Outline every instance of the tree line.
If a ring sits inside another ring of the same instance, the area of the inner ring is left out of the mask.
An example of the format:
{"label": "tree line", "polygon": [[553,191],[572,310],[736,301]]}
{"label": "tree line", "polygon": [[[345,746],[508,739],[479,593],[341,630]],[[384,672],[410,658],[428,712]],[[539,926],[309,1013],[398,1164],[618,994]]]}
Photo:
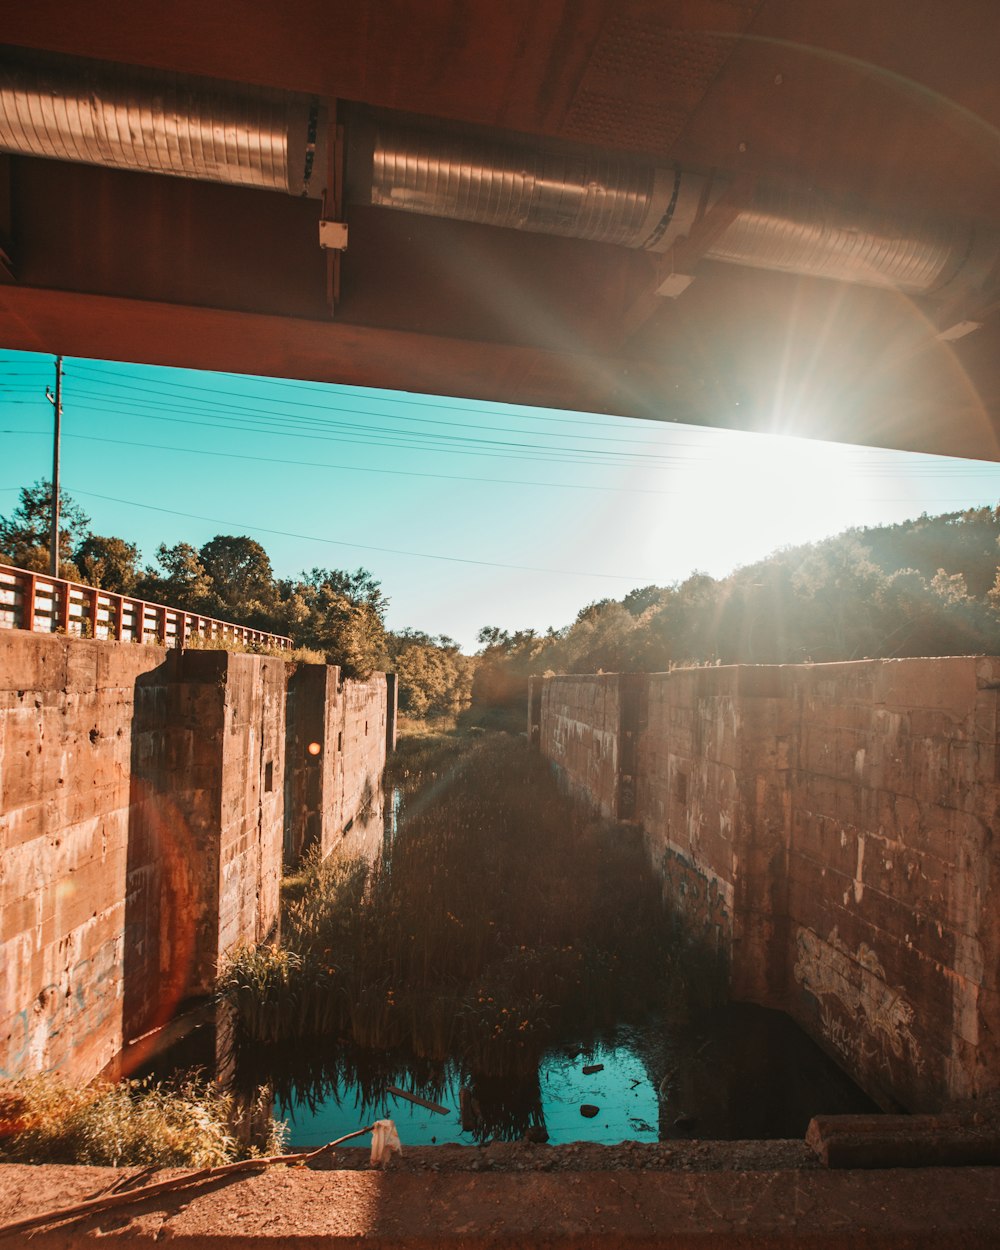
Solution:
{"label": "tree line", "polygon": [[513,703],[523,698],[530,674],[665,670],[691,664],[770,664],[966,654],[1000,654],[1000,509],[985,507],[877,527],[852,529],[824,541],[784,549],[718,580],[697,571],[679,584],[636,588],[619,600],[607,598],[589,604],[563,629],[508,631],[490,627],[482,630],[473,697]]}
{"label": "tree line", "polygon": [[[894,525],[853,529],[820,542],[787,548],[718,580],[700,572],[672,585],[639,587],[619,599],[605,598],[584,606],[569,625],[544,631],[483,627],[476,656],[464,656],[455,640],[412,629],[388,630],[384,622],[389,600],[370,571],[313,568],[291,578],[276,578],[264,547],[245,535],[217,535],[198,548],[185,542],[158,545],[154,565],[143,565],[138,548],[124,539],[94,534],[82,509],[64,494],[61,498],[60,558],[63,577],[286,636],[357,677],[382,669],[398,673],[401,711],[415,717],[451,716],[468,706],[517,708],[523,701],[532,674],[664,670],[688,664],[793,663],[893,657],[1000,653],[1000,510],[987,507],[920,518]],[[51,486],[44,481],[21,490],[18,506],[0,521],[0,560],[24,568],[47,572]]]}
{"label": "tree line", "polygon": [[[154,564],[143,564],[139,547],[120,537],[94,534],[87,514],[67,495],[60,490],[59,572],[65,579],[292,638],[294,645],[340,666],[346,676],[364,677],[379,669],[398,672],[401,710],[415,717],[452,716],[469,704],[473,663],[454,640],[409,629],[393,632],[384,625],[389,601],[375,577],[361,566],[353,571],[315,567],[291,578],[276,578],[268,555],[261,543],[244,535],[217,535],[198,548],[186,542],[158,545]],[[44,573],[48,572],[52,489],[47,481],[21,489],[19,502],[9,515],[0,517],[0,562]]]}

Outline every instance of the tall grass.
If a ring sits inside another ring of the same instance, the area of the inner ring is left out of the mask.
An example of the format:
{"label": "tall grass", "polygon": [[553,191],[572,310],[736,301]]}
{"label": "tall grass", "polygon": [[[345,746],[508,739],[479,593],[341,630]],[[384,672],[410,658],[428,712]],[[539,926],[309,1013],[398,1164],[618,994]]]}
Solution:
{"label": "tall grass", "polygon": [[634,829],[602,826],[559,791],[547,765],[518,741],[496,734],[463,739],[430,737],[402,752],[393,769],[407,790],[400,829],[372,865],[346,860],[308,861],[302,893],[287,908],[283,949],[241,952],[220,979],[220,992],[231,1008],[238,1069],[256,1047],[326,1039],[364,1050],[411,1055],[431,1065],[454,1057],[477,1078],[530,1076],[546,1046],[559,1037],[597,1028],[649,1001],[666,960],[659,888]]}
{"label": "tall grass", "polygon": [[[237,1110],[234,1097],[215,1085],[190,1075],[171,1085],[136,1082],[74,1086],[56,1076],[44,1075],[0,1083],[0,1162],[93,1164],[103,1166],[158,1166],[209,1167],[247,1156],[251,1151],[231,1132]],[[264,1148],[264,1154],[281,1147],[284,1126],[273,1125],[271,1139]]]}

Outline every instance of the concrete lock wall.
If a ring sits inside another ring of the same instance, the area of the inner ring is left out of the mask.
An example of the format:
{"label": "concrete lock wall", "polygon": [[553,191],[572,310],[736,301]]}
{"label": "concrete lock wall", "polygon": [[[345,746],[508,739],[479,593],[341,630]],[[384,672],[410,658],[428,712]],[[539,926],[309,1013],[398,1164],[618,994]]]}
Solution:
{"label": "concrete lock wall", "polygon": [[999,913],[1000,854],[994,834],[1000,810],[997,725],[1000,660],[961,657],[806,666],[757,666],[679,670],[668,674],[550,678],[533,691],[533,735],[572,789],[587,796],[606,815],[639,823],[685,930],[726,957],[734,996],[787,1010],[881,1103],[923,1111],[1000,1088]]}
{"label": "concrete lock wall", "polygon": [[[162,1025],[185,998],[210,992],[220,958],[236,947],[265,939],[277,926],[284,818],[287,667],[283,660],[217,651],[190,651],[3,630],[0,640],[0,1076],[55,1070],[81,1080],[115,1068],[125,1044]],[[356,702],[374,720],[385,713],[385,680],[372,679]],[[328,755],[331,740],[355,732],[355,718],[326,723],[321,715],[315,738]],[[383,726],[380,760],[362,751],[367,777],[380,782],[386,747]],[[355,801],[354,789],[345,789],[344,803]]]}
{"label": "concrete lock wall", "polygon": [[383,829],[383,798],[381,782],[387,753],[395,746],[396,683],[394,674],[375,673],[366,680],[341,680],[339,667],[320,665],[299,665],[290,677],[285,796],[285,861],[296,865],[312,847],[319,846],[324,857],[339,846],[349,853],[371,857],[380,846]]}

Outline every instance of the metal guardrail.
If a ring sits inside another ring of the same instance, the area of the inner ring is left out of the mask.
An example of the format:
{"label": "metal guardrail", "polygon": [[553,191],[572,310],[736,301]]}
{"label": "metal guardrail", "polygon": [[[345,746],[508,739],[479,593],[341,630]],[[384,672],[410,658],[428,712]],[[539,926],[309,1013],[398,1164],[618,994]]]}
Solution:
{"label": "metal guardrail", "polygon": [[293,647],[289,638],[197,614],[10,566],[0,565],[0,629],[19,629],[114,641],[130,641],[170,647],[184,647],[192,639],[274,647],[283,650]]}

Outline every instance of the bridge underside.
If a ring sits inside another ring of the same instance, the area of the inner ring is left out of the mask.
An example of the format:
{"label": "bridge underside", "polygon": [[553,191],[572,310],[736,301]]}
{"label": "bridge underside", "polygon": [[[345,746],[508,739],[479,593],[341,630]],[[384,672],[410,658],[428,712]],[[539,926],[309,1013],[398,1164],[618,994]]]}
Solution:
{"label": "bridge underside", "polygon": [[[1000,302],[996,264],[958,286],[916,293],[713,260],[712,239],[726,223],[711,209],[667,256],[618,245],[410,213],[349,201],[329,178],[326,216],[347,221],[350,245],[342,255],[318,246],[319,199],[15,154],[0,156],[0,344],[10,348],[365,385],[783,433],[1000,460]],[[158,9],[156,23],[122,0],[90,6],[40,1],[7,13],[3,38],[18,56],[29,49],[305,94],[350,123],[360,107],[554,148],[579,145],[662,167],[717,171],[738,198],[766,182],[896,218],[956,224],[977,240],[994,230],[1000,194],[1000,83],[994,69],[998,18],[991,0],[914,8],[907,0],[845,0],[833,6],[817,0],[517,0],[479,7],[453,0],[358,1],[349,7],[298,0],[252,10],[234,0],[179,0]],[[693,281],[676,299],[654,293],[679,265]],[[331,128],[330,169],[341,154]]]}

